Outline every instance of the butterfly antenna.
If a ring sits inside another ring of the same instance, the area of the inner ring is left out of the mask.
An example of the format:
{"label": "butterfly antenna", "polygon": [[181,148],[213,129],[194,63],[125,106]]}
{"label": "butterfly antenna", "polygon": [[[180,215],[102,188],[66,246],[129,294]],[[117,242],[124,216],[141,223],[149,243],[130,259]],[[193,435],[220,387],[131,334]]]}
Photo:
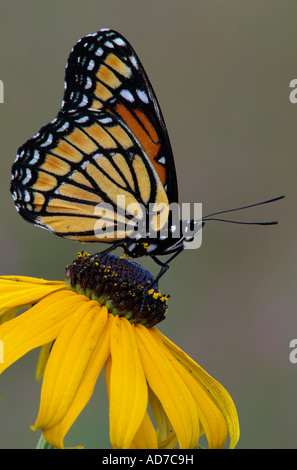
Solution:
{"label": "butterfly antenna", "polygon": [[263,201],[257,203],[239,207],[237,208],[212,213],[202,218],[203,221],[208,221],[212,220],[225,222],[238,224],[249,225],[274,225],[278,223],[277,221],[265,222],[246,222],[236,221],[225,219],[215,217],[213,217],[218,215],[232,212],[246,209],[261,205],[262,205],[274,202],[284,198],[286,196],[282,195],[274,198]]}

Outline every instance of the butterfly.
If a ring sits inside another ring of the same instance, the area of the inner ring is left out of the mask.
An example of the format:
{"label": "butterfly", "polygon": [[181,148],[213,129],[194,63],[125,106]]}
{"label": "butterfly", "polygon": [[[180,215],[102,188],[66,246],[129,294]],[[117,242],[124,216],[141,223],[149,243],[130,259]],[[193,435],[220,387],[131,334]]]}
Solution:
{"label": "butterfly", "polygon": [[[101,29],[97,33],[88,35],[78,41],[71,51],[66,67],[64,95],[60,111],[55,119],[43,127],[19,149],[12,170],[11,191],[16,208],[24,219],[61,237],[84,242],[104,242],[112,244],[104,253],[121,245],[131,258],[148,255],[162,267],[156,281],[168,268],[168,264],[201,230],[203,224],[201,220],[174,223],[170,207],[178,204],[178,187],[173,155],[163,116],[155,94],[141,62],[130,44],[123,36],[111,29]],[[158,255],[171,254],[166,262],[159,260]]]}
{"label": "butterfly", "polygon": [[[188,223],[191,236],[184,235],[174,236],[175,227],[171,223],[170,205],[178,203],[177,179],[171,146],[161,110],[151,84],[139,59],[132,47],[122,35],[111,29],[101,29],[97,33],[85,36],[73,47],[66,66],[64,95],[60,111],[54,120],[40,129],[35,135],[19,148],[12,170],[11,191],[16,208],[24,219],[50,231],[61,237],[86,242],[104,242],[123,247],[128,255],[134,258],[145,255],[151,256],[166,270],[167,263],[160,262],[155,256],[171,253],[175,256],[183,249],[185,240],[191,240],[195,222]],[[161,235],[166,226],[166,236]]]}

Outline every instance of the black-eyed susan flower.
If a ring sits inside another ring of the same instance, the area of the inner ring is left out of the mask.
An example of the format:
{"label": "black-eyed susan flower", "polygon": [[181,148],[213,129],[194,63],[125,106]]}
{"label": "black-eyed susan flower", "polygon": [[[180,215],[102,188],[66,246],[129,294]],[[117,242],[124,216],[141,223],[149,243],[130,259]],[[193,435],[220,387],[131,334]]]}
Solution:
{"label": "black-eyed susan flower", "polygon": [[[226,390],[185,353],[161,333],[154,325],[163,319],[167,308],[167,298],[155,289],[150,289],[145,297],[146,288],[152,281],[151,275],[134,262],[109,255],[100,258],[94,263],[88,255],[81,254],[77,260],[66,269],[66,282],[52,281],[20,276],[1,276],[0,281],[0,313],[3,323],[0,327],[0,339],[4,347],[4,361],[0,366],[2,372],[29,351],[42,346],[37,372],[38,377],[43,376],[39,412],[33,429],[40,429],[46,441],[55,447],[62,448],[65,435],[91,397],[98,377],[104,367],[109,401],[110,440],[114,449],[145,449],[172,448],[178,443],[180,448],[188,449],[197,446],[201,435],[205,434],[210,448],[223,448],[229,433],[229,447],[234,448],[239,438],[239,427],[235,405]],[[22,307],[28,308],[25,312],[15,316]]]}

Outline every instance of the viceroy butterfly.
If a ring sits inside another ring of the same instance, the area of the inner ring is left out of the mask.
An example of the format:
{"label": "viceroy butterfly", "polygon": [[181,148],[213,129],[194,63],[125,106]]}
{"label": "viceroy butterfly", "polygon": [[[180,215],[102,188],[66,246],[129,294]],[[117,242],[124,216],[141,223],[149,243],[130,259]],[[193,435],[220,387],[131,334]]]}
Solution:
{"label": "viceroy butterfly", "polygon": [[[56,118],[18,149],[17,156],[12,168],[11,190],[17,210],[24,219],[48,230],[61,237],[80,241],[113,243],[106,252],[121,245],[127,254],[134,258],[147,254],[163,267],[155,281],[167,270],[168,264],[184,247],[185,242],[201,230],[202,221],[189,221],[191,237],[182,234],[178,239],[174,235],[175,227],[170,222],[169,204],[178,203],[178,187],[173,156],[167,131],[158,101],[144,69],[133,48],[123,36],[110,29],[101,29],[97,33],[88,35],[78,41],[71,51],[66,67],[64,96],[61,108]],[[140,237],[128,237],[131,232],[131,219],[135,224],[135,208],[139,222],[147,217],[157,236],[151,237],[150,228]],[[161,262],[156,255],[173,254],[166,263]],[[159,236],[166,222],[169,227],[168,237]],[[96,226],[99,218],[103,222],[100,237]],[[125,197],[119,212],[119,195]],[[151,213],[151,206],[163,209]],[[116,214],[106,207],[117,209]],[[98,206],[106,209],[98,213]],[[131,205],[134,211],[129,212]]]}

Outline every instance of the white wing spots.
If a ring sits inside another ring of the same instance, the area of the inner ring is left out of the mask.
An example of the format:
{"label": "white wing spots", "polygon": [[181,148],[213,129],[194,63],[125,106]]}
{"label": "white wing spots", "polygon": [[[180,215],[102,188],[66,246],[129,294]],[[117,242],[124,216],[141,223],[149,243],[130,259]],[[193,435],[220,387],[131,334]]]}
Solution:
{"label": "white wing spots", "polygon": [[100,47],[99,46],[95,53],[95,55],[99,57],[103,55],[104,52],[102,48]]}
{"label": "white wing spots", "polygon": [[97,33],[91,33],[87,35],[83,38],[89,37],[93,37],[97,36]]}
{"label": "white wing spots", "polygon": [[79,123],[79,124],[88,122],[89,119],[88,116],[84,116],[78,119],[76,119],[76,122]]}
{"label": "white wing spots", "polygon": [[132,71],[130,67],[126,66],[126,74],[128,78],[130,78],[132,74]]}
{"label": "white wing spots", "polygon": [[105,42],[106,47],[110,48],[114,48],[114,46],[112,42],[108,41]]}
{"label": "white wing spots", "polygon": [[95,63],[93,59],[92,58],[89,62],[87,69],[88,71],[92,71],[94,69],[95,65]]}
{"label": "white wing spots", "polygon": [[110,28],[102,28],[101,27],[100,32],[106,32],[110,31]]}
{"label": "white wing spots", "polygon": [[38,150],[34,150],[33,158],[30,160],[28,164],[31,165],[33,165],[37,163],[40,157],[39,151]]}
{"label": "white wing spots", "polygon": [[125,46],[126,44],[123,40],[122,38],[118,37],[119,38],[115,38],[113,41],[114,43],[120,46]]}
{"label": "white wing spots", "polygon": [[91,161],[87,160],[83,162],[81,166],[82,169],[85,170],[90,162]]}
{"label": "white wing spots", "polygon": [[92,81],[89,76],[88,78],[87,76],[87,81],[85,87],[85,89],[88,89],[92,87]]}
{"label": "white wing spots", "polygon": [[134,103],[134,98],[132,94],[129,90],[123,89],[125,90],[121,90],[120,94],[123,98],[132,103],[133,101]]}
{"label": "white wing spots", "polygon": [[146,93],[142,90],[137,89],[136,92],[138,96],[142,102],[147,103],[149,102],[149,99]]}
{"label": "white wing spots", "polygon": [[96,163],[97,163],[100,158],[105,158],[103,154],[97,153],[93,155],[92,158]]}
{"label": "white wing spots", "polygon": [[136,57],[132,55],[131,57],[130,55],[130,60],[134,67],[137,69],[139,68],[138,63]]}
{"label": "white wing spots", "polygon": [[104,124],[111,123],[112,121],[112,119],[108,117],[103,118],[99,119],[100,123]]}
{"label": "white wing spots", "polygon": [[91,52],[92,52],[95,46],[93,42],[92,44],[89,45],[88,43],[88,51]]}
{"label": "white wing spots", "polygon": [[157,162],[163,165],[165,165],[166,164],[166,160],[164,156],[161,156],[161,157],[157,159]]}
{"label": "white wing spots", "polygon": [[30,194],[26,189],[24,192],[24,201],[26,202],[30,202],[31,199]]}
{"label": "white wing spots", "polygon": [[62,126],[57,129],[57,132],[63,132],[68,129],[69,125],[69,122],[65,122]]}
{"label": "white wing spots", "polygon": [[16,162],[20,159],[18,158],[22,158],[24,155],[24,151],[23,149],[21,153],[16,155],[15,162]]}
{"label": "white wing spots", "polygon": [[[51,134],[50,133],[47,139],[44,143],[40,144],[41,147],[46,147],[52,144],[53,140],[53,135]],[[37,134],[36,135],[37,137]]]}
{"label": "white wing spots", "polygon": [[80,107],[82,107],[88,104],[88,97],[85,95],[83,95],[83,97],[81,101],[78,105]]}
{"label": "white wing spots", "polygon": [[22,182],[22,184],[27,184],[30,180],[32,178],[32,174],[30,169],[28,168],[26,168],[26,175]]}

